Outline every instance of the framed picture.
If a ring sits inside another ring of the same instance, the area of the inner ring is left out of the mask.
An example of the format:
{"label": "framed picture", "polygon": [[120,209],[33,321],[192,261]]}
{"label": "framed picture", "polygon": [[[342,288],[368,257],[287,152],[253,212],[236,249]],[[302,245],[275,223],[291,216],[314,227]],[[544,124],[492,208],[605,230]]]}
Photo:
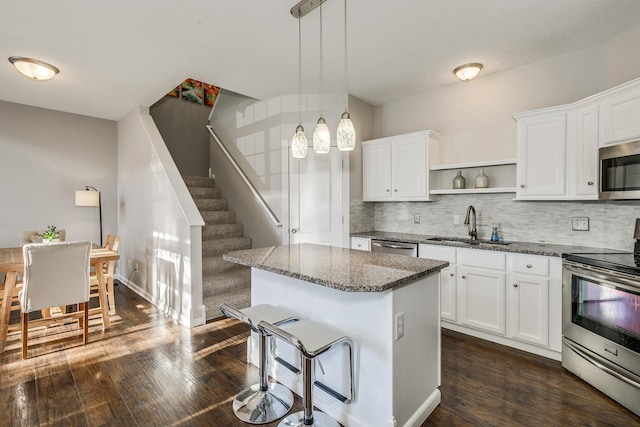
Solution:
{"label": "framed picture", "polygon": [[182,99],[202,104],[204,103],[203,83],[194,79],[188,78],[181,85],[181,95]]}
{"label": "framed picture", "polygon": [[180,86],[177,86],[169,92],[168,91],[167,96],[175,97],[179,97],[180,95]]}
{"label": "framed picture", "polygon": [[204,83],[204,103],[206,106],[213,107],[214,104],[217,98],[220,88],[216,86],[206,83]]}

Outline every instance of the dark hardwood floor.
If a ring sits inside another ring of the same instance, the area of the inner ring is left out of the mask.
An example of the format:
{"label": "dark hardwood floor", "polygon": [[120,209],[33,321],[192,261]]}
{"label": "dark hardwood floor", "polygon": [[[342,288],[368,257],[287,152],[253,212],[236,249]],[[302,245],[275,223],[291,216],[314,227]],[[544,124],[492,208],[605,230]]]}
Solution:
{"label": "dark hardwood floor", "polygon": [[[117,315],[113,317],[111,329],[103,332],[95,319],[91,322],[90,343],[84,348],[76,325],[49,328],[45,341],[35,333],[28,361],[21,361],[19,334],[11,334],[5,353],[0,356],[0,426],[244,426],[233,415],[231,405],[234,396],[248,384],[257,382],[257,369],[246,365],[245,344],[249,329],[244,325],[226,318],[190,330],[165,317],[163,313],[120,284],[116,289]],[[563,369],[559,363],[451,332],[443,332],[442,402],[423,426],[625,426],[640,425],[639,418]],[[301,410],[301,402],[297,397],[294,410]]]}

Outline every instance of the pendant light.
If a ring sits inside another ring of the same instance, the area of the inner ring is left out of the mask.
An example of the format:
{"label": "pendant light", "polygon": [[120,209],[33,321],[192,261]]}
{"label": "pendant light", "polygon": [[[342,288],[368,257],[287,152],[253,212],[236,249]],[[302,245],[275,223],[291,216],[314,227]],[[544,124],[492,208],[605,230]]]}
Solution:
{"label": "pendant light", "polygon": [[321,105],[320,111],[320,115],[313,133],[313,149],[315,153],[322,154],[328,153],[330,149],[330,133],[325,120],[323,117],[323,99],[324,95],[323,78],[323,42],[322,37],[323,33],[322,28],[323,20],[322,9],[323,11],[322,3],[320,3],[320,79]]}
{"label": "pendant light", "polygon": [[345,110],[341,117],[337,130],[337,146],[340,151],[349,151],[354,150],[356,139],[355,129],[350,117],[348,110],[347,59],[347,0],[344,0],[344,53],[345,57],[344,60],[344,86]]}
{"label": "pendant light", "polygon": [[292,158],[306,158],[307,154],[307,139],[304,132],[304,129],[301,123],[302,111],[302,104],[301,61],[301,21],[300,10],[298,13],[298,29],[299,35],[298,39],[299,45],[299,65],[298,69],[299,73],[299,112],[299,124],[296,128],[291,144]]}

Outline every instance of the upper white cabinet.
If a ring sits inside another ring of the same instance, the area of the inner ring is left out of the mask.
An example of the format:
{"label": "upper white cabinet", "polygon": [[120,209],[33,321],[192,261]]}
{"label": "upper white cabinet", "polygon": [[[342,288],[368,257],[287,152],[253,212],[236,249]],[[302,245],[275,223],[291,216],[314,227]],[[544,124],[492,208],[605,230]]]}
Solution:
{"label": "upper white cabinet", "polygon": [[600,146],[608,145],[630,141],[640,138],[640,79],[638,79],[617,87],[606,92],[607,95],[599,102],[600,116]]}
{"label": "upper white cabinet", "polygon": [[[576,198],[587,199],[597,199],[598,193],[598,105],[590,105],[578,109],[576,113],[576,118],[575,147],[571,147],[570,153],[573,153],[573,157],[569,163],[569,174],[572,170],[576,172],[571,177],[573,180],[572,186]],[[575,162],[573,165],[571,161]]]}
{"label": "upper white cabinet", "polygon": [[363,142],[363,201],[429,201],[429,166],[428,157],[430,140],[437,139],[439,135],[432,131],[424,131],[392,137],[378,139]]}
{"label": "upper white cabinet", "polygon": [[562,110],[549,112],[524,114],[516,116],[517,122],[517,147],[518,155],[516,189],[516,198],[521,199],[544,199],[565,197],[567,193],[566,172],[567,150],[567,112]]}

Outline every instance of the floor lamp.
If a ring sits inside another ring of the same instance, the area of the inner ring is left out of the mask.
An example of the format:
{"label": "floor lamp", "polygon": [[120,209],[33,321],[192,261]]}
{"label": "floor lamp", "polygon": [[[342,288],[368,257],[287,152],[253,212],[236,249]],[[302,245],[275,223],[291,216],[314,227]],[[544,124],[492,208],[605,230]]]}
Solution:
{"label": "floor lamp", "polygon": [[103,244],[102,213],[101,210],[101,194],[95,187],[91,186],[85,186],[85,190],[79,190],[75,191],[75,206],[92,207],[99,207],[100,231],[100,246],[104,245]]}

